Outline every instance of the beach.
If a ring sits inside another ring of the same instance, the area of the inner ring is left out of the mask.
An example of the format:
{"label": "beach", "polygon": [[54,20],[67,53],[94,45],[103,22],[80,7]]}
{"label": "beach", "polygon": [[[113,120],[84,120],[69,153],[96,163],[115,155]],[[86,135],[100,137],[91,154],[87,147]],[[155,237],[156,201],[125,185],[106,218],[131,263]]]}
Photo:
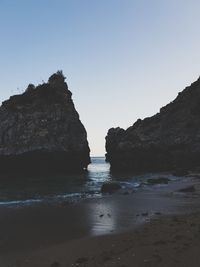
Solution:
{"label": "beach", "polygon": [[200,267],[200,67],[200,37],[199,33],[200,17],[200,1],[169,1],[113,0],[105,1],[84,0],[0,1],[1,62],[0,101],[0,267]]}
{"label": "beach", "polygon": [[[41,191],[40,195],[36,197],[31,190],[26,200],[24,194],[16,195],[20,188],[15,186],[6,197],[6,191],[1,190],[0,215],[0,267],[56,267],[81,266],[85,267],[106,266],[124,267],[141,266],[199,266],[200,257],[198,251],[200,244],[199,238],[200,232],[200,197],[200,183],[199,174],[190,174],[181,177],[177,177],[169,173],[151,173],[133,176],[124,175],[110,176],[108,167],[103,160],[98,160],[98,165],[93,164],[88,175],[89,179],[79,179],[73,184],[67,184],[57,180],[57,190],[64,190],[59,194],[52,195],[54,184],[44,190],[45,183],[51,184],[49,180],[45,180],[44,185],[41,181],[38,187]],[[99,191],[102,183],[112,179],[122,185],[122,189],[113,194],[103,194]],[[69,190],[65,194],[65,186]],[[38,189],[35,184],[34,192]],[[80,191],[83,187],[86,191]],[[15,196],[19,197],[14,200]]]}
{"label": "beach", "polygon": [[[188,192],[177,196],[169,193],[162,195],[153,193],[145,193],[137,195],[115,195],[97,199],[88,199],[81,202],[72,204],[64,203],[51,206],[45,205],[41,205],[29,207],[21,207],[15,208],[11,207],[1,208],[0,212],[2,216],[0,221],[1,231],[1,239],[0,266],[5,267],[38,267],[81,266],[85,267],[106,266],[124,267],[141,266],[184,266],[188,267],[195,266],[199,266],[200,260],[199,250],[200,242],[200,217],[198,196],[199,192],[192,193]],[[130,205],[137,205],[135,209]]]}
{"label": "beach", "polygon": [[197,267],[200,263],[200,256],[199,252],[200,242],[200,227],[199,222],[200,218],[200,214],[194,214],[178,216],[159,217],[155,218],[144,225],[124,233],[111,235],[78,239],[73,240],[59,244],[43,248],[39,248],[26,252],[11,253],[0,258],[0,266],[33,267],[86,266],[88,267],[103,266],[128,267],[137,266],[135,267],[166,266]]}

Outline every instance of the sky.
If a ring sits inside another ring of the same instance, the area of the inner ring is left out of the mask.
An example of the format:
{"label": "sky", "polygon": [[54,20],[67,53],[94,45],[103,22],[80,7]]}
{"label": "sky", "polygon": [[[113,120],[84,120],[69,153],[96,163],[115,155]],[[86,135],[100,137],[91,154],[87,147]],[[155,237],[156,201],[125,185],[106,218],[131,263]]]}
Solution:
{"label": "sky", "polygon": [[139,118],[145,118],[158,112],[161,107],[174,99],[180,91],[197,79],[200,74],[200,0],[58,0],[0,0],[0,103],[11,95],[21,93],[29,83],[37,84],[47,80],[50,75],[58,70],[62,70],[67,78],[68,85],[73,94],[73,99],[81,120],[87,130],[89,143],[92,156],[100,156],[105,154],[105,137],[109,128],[119,126],[125,128],[129,127]]}

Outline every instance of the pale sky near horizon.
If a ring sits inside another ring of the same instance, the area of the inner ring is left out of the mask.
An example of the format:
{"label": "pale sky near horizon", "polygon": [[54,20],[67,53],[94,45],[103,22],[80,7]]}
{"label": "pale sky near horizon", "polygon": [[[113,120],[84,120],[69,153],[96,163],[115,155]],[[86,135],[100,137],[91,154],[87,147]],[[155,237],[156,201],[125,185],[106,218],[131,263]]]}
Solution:
{"label": "pale sky near horizon", "polygon": [[69,88],[72,92],[74,103],[87,132],[92,155],[105,155],[105,136],[109,128],[118,126],[126,128],[131,125],[139,118],[150,116],[159,111],[160,107],[173,100],[179,92],[198,78],[200,74],[200,0],[102,0],[0,0],[0,88],[0,102],[7,99],[10,95],[19,93],[24,90],[29,83],[37,84],[47,80],[50,75],[56,71],[62,69],[66,77]]}

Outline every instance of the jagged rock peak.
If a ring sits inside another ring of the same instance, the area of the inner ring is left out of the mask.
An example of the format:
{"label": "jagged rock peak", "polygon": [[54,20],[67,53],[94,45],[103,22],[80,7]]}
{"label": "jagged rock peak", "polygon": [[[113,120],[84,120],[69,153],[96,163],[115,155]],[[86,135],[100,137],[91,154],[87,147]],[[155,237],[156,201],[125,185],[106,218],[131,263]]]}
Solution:
{"label": "jagged rock peak", "polygon": [[68,86],[66,82],[65,83],[65,78],[62,72],[63,71],[57,71],[57,72],[50,76],[47,83],[39,84],[40,85],[36,86],[33,84],[29,84],[24,93],[17,95],[11,96],[9,100],[4,101],[2,104],[3,107],[11,107],[13,106],[29,104],[31,102],[36,102],[36,99],[37,100],[44,103],[55,102],[62,102],[66,100],[66,98],[71,99],[72,93],[68,90]]}
{"label": "jagged rock peak", "polygon": [[72,171],[79,171],[85,169],[90,162],[89,149],[86,130],[80,120],[72,99],[72,94],[69,90],[62,71],[58,72],[50,76],[48,82],[36,86],[29,84],[25,92],[19,95],[11,96],[9,100],[3,102],[0,108],[0,171],[11,166],[13,170],[32,170],[36,169],[41,170]]}
{"label": "jagged rock peak", "polygon": [[52,85],[56,84],[54,85],[62,84],[64,83],[66,78],[63,74],[62,70],[61,70],[59,71],[58,71],[49,77],[48,82],[48,83]]}

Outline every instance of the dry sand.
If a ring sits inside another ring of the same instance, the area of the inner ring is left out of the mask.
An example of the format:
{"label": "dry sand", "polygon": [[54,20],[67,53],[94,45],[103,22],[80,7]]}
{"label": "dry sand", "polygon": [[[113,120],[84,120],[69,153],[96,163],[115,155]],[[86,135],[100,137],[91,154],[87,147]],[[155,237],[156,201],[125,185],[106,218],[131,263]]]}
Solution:
{"label": "dry sand", "polygon": [[82,239],[78,239],[49,247],[36,249],[29,252],[16,253],[0,256],[0,267],[66,267],[70,266],[91,267],[103,266],[108,267],[149,267],[162,266],[171,267],[175,266],[186,267],[200,267],[200,214],[193,214],[191,215],[183,215],[163,217],[158,215],[157,217],[151,220],[146,224],[128,232],[120,234],[86,238]]}

